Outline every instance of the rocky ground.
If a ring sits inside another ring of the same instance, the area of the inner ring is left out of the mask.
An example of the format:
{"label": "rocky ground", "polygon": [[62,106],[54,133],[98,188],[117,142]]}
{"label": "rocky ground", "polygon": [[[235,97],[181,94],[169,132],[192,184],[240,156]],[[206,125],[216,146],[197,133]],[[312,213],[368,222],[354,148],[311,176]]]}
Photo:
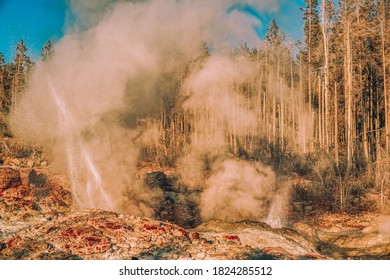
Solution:
{"label": "rocky ground", "polygon": [[316,251],[333,259],[390,259],[390,217],[371,213],[363,213],[358,215],[340,214],[324,214],[307,218],[299,222],[292,223],[292,227],[316,243]]}
{"label": "rocky ground", "polygon": [[[358,259],[390,259],[390,232],[384,228],[379,216],[373,214],[349,215],[293,213],[289,224],[286,228],[274,229],[264,223],[251,221],[232,223],[215,221],[199,224],[198,220],[188,222],[194,226],[187,229],[174,223],[98,210],[80,210],[72,209],[72,200],[68,185],[62,177],[52,174],[48,169],[45,162],[30,162],[7,158],[0,167],[0,259],[198,259]],[[152,180],[151,184],[159,184],[166,188],[163,174],[155,173],[145,180]],[[169,214],[168,208],[178,215],[175,206],[165,207],[165,215]],[[178,224],[185,222],[179,216]],[[160,215],[161,220],[168,218]],[[168,187],[167,191],[172,192]]]}

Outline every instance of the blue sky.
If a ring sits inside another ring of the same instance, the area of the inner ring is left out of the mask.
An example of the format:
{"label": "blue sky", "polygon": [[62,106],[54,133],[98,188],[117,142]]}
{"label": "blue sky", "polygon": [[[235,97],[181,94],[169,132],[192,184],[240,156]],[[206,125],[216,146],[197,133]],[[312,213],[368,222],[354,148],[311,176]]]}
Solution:
{"label": "blue sky", "polygon": [[[10,61],[14,55],[17,42],[22,38],[26,44],[28,49],[28,55],[34,59],[39,58],[40,50],[47,40],[57,41],[64,35],[64,25],[69,17],[69,11],[67,5],[66,0],[0,0],[0,50],[5,56],[7,61]],[[258,11],[247,5],[243,5],[237,9],[251,17],[255,17],[263,22],[261,28],[254,26],[254,32],[258,33],[261,38],[265,33],[265,27],[274,17],[286,35],[294,40],[302,39],[302,26],[303,24],[299,7],[304,7],[304,0],[275,0],[279,5],[279,11]]]}
{"label": "blue sky", "polygon": [[246,3],[242,1],[238,4],[232,6],[228,11],[229,13],[234,9],[244,13],[251,17],[258,19],[261,24],[253,27],[254,32],[258,33],[259,37],[263,38],[266,33],[266,26],[270,23],[272,19],[275,19],[281,30],[285,32],[287,39],[297,40],[301,40],[303,37],[303,32],[302,28],[303,24],[302,15],[300,8],[305,6],[304,0],[274,0],[278,5],[278,10],[274,11],[260,10],[253,6]]}
{"label": "blue sky", "polygon": [[0,50],[5,56],[7,60],[14,55],[14,50],[17,43],[22,38],[29,49],[29,54],[33,59],[40,55],[40,50],[48,39],[56,41],[63,35],[63,27],[66,15],[66,7],[65,0],[0,0]]}

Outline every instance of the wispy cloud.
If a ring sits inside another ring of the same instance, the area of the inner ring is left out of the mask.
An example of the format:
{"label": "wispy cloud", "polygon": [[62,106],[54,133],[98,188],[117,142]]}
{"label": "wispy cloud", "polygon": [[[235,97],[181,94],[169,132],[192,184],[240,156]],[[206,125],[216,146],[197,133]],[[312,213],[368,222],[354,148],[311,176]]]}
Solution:
{"label": "wispy cloud", "polygon": [[259,21],[257,23],[252,25],[253,30],[257,35],[260,39],[262,36],[262,29],[263,23],[264,21],[262,16],[257,8],[247,3],[235,3],[227,9],[227,13],[230,14],[235,11],[241,12],[246,15],[248,15],[254,18]]}
{"label": "wispy cloud", "polygon": [[246,3],[236,3],[234,4],[228,8],[227,12],[230,14],[231,12],[235,10],[245,13],[254,17],[261,21],[263,20],[261,14],[260,16],[260,12],[253,6]]}

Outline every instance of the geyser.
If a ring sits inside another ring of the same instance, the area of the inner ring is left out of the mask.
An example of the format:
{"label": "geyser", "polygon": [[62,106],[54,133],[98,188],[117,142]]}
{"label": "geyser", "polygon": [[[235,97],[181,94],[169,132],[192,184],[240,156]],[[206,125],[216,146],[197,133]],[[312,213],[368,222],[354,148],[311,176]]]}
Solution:
{"label": "geyser", "polygon": [[[275,188],[275,175],[272,170],[259,162],[239,160],[230,155],[238,153],[242,143],[253,149],[254,139],[264,134],[268,127],[259,123],[267,121],[257,106],[261,96],[246,96],[241,86],[255,80],[260,66],[244,54],[232,56],[229,45],[246,41],[253,45],[260,44],[252,26],[261,24],[258,18],[229,8],[234,1],[197,1],[155,0],[151,1],[95,1],[79,1],[71,9],[78,9],[81,30],[69,31],[55,46],[55,51],[51,58],[35,65],[30,76],[28,86],[18,103],[11,120],[12,131],[19,137],[44,147],[55,168],[68,174],[77,206],[83,208],[99,208],[152,217],[164,197],[161,189],[146,186],[137,176],[137,165],[144,160],[142,153],[146,147],[155,153],[150,163],[161,165],[161,159],[170,155],[166,143],[175,148],[170,165],[174,165],[185,188],[195,188],[201,192],[200,212],[204,220],[219,218],[228,220],[265,219]],[[266,1],[256,5],[270,8],[274,1]],[[204,53],[205,41],[212,47],[211,53]],[[269,92],[278,98],[278,93]]]}

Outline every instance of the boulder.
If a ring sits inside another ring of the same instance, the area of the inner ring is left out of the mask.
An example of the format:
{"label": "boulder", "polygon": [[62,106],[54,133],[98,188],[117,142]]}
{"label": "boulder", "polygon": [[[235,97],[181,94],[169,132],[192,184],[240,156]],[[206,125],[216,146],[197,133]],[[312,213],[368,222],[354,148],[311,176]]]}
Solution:
{"label": "boulder", "polygon": [[170,186],[166,176],[163,172],[157,171],[153,171],[155,172],[150,172],[145,174],[144,183],[149,186],[153,188],[159,188],[165,191],[170,189]]}

